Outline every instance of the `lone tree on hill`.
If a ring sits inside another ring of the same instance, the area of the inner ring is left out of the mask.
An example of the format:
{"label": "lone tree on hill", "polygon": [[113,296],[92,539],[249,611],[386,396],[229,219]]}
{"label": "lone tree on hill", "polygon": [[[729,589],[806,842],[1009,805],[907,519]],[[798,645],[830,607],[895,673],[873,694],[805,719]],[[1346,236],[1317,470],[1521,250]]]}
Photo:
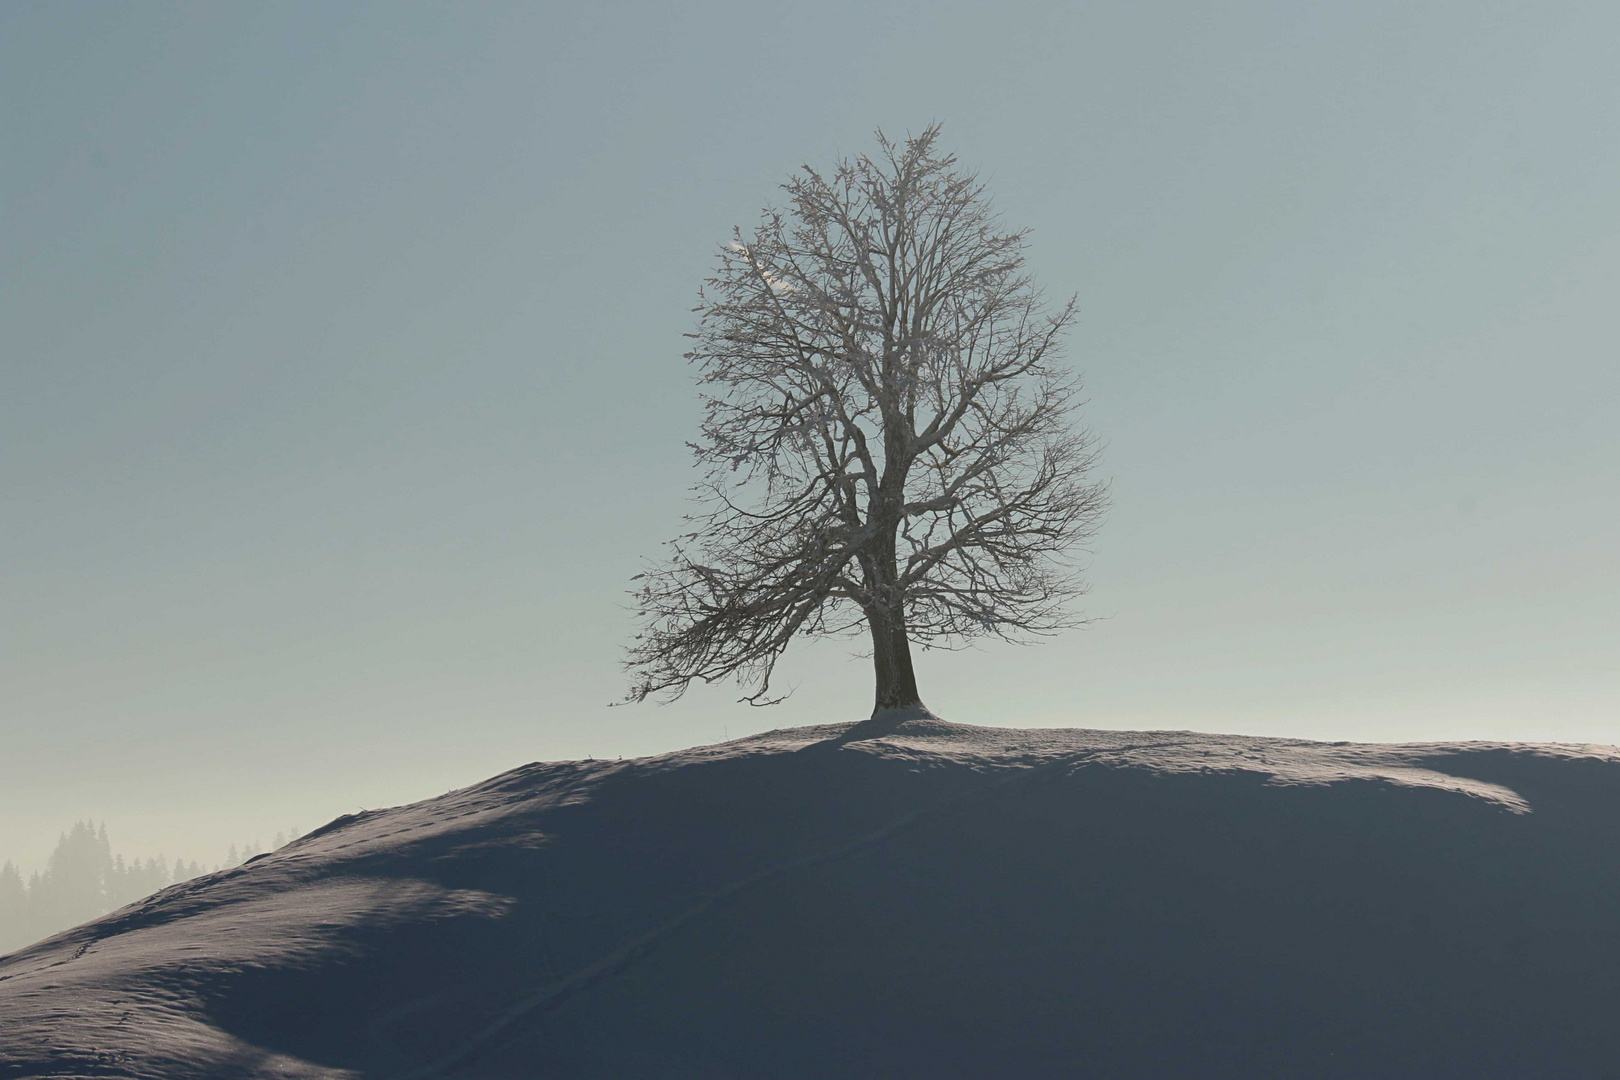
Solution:
{"label": "lone tree on hill", "polygon": [[1004,231],[978,179],[936,148],[936,124],[900,145],[878,134],[879,152],[843,161],[829,177],[809,168],[783,185],[791,209],[767,211],[750,240],[737,231],[703,290],[690,360],[699,368],[706,409],[694,453],[705,470],[692,530],[672,542],[672,558],[636,577],[641,630],[626,653],[634,683],[627,700],[679,697],[692,682],[737,677],[752,704],[775,704],[769,683],[777,661],[795,635],[870,634],[876,681],[875,711],[920,703],[910,645],[954,647],[985,634],[1015,641],[1080,624],[1065,603],[1086,590],[1068,556],[1097,530],[1105,505],[1105,486],[1087,478],[1098,457],[1091,436],[1075,426],[1079,379],[1059,365],[1062,336],[1075,318],[1076,300],[1050,311],[1024,268],[1027,231]]}

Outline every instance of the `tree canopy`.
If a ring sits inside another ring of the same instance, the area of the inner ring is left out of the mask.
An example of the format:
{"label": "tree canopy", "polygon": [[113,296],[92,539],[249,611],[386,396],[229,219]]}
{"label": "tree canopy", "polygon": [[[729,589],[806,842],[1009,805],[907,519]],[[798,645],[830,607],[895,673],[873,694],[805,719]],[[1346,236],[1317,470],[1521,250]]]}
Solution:
{"label": "tree canopy", "polygon": [[896,144],[878,133],[878,153],[840,162],[828,175],[809,167],[783,185],[788,208],[768,210],[750,237],[737,230],[703,289],[689,360],[697,368],[705,409],[699,437],[690,444],[703,473],[689,530],[671,544],[670,557],[638,576],[637,607],[644,626],[628,651],[633,700],[679,696],[693,682],[738,678],[753,703],[775,703],[770,678],[783,651],[799,635],[869,634],[875,670],[877,710],[919,702],[909,643],[951,648],[984,634],[1021,641],[1080,623],[1068,603],[1085,589],[1072,556],[1095,533],[1105,509],[1106,486],[1089,478],[1098,458],[1093,438],[1075,425],[1080,380],[1062,361],[1062,339],[1077,315],[1075,298],[1050,308],[1024,267],[1028,233],[1003,226],[978,178],[938,148],[939,126]]}

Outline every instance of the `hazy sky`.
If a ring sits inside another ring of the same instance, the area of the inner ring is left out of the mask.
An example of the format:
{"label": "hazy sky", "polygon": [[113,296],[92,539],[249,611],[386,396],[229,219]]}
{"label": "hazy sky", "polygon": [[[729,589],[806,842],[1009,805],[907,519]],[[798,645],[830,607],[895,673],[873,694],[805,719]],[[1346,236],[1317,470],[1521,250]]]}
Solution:
{"label": "hazy sky", "polygon": [[534,759],[645,754],[780,726],[861,718],[870,707],[871,670],[838,641],[789,654],[790,703],[751,710],[730,687],[695,692],[677,706],[619,707],[627,580],[680,526],[697,398],[682,354],[698,284],[733,225],[752,226],[785,175],[941,120],[945,145],[982,173],[1009,221],[1032,228],[1032,268],[1052,294],[1079,293],[1084,316],[1071,342],[1115,497],[1091,564],[1093,627],[1039,645],[920,656],[923,699],[947,719],[987,724],[1199,729],[1337,739],[1519,738],[1620,742],[1620,385],[1615,318],[1620,272],[1620,4],[1458,2],[954,4],[4,4],[0,29],[0,856],[36,865],[75,817],[103,818],[125,852],[218,860],[227,844],[443,791]]}

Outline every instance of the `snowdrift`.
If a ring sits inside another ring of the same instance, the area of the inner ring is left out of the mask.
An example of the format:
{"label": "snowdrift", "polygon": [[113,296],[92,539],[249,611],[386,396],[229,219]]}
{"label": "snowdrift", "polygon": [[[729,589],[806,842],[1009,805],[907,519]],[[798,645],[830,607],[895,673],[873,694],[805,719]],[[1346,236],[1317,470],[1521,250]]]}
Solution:
{"label": "snowdrift", "polygon": [[1167,733],[982,729],[920,716],[879,731],[866,725],[795,729],[644,760],[533,764],[421,804],[342,818],[249,865],[186,883],[0,961],[0,1077],[1132,1077],[1536,1077],[1620,1074],[1620,751],[1602,746],[1465,744],[1381,746]]}

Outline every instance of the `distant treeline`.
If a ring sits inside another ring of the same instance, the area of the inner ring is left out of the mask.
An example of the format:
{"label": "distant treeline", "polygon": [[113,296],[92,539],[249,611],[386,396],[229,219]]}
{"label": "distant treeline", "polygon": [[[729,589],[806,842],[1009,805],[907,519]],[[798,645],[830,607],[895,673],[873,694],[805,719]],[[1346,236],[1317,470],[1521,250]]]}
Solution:
{"label": "distant treeline", "polygon": [[[231,848],[225,863],[210,868],[178,858],[171,866],[164,857],[126,861],[122,855],[113,856],[105,824],[98,827],[85,820],[62,835],[43,872],[35,872],[26,879],[10,861],[0,867],[0,954],[5,954],[143,898],[170,885],[213,871],[234,867],[264,850],[258,843]],[[276,834],[273,847],[280,847],[298,833]]]}

